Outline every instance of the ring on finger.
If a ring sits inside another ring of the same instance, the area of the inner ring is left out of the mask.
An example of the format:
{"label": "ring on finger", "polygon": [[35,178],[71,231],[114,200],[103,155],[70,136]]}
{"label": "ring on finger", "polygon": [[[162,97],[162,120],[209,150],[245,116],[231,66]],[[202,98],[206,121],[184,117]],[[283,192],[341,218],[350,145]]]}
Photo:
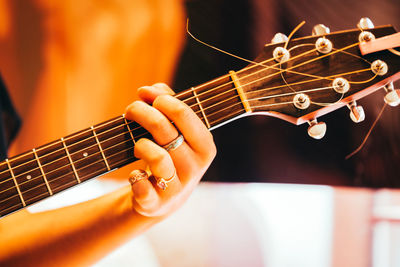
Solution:
{"label": "ring on finger", "polygon": [[129,181],[131,185],[132,185],[141,180],[148,179],[149,176],[148,175],[146,171],[141,169],[135,169],[137,170],[133,170],[130,174]]}
{"label": "ring on finger", "polygon": [[177,149],[183,142],[184,140],[184,138],[182,134],[179,135],[179,136],[167,144],[163,146],[162,146],[165,150],[170,151]]}
{"label": "ring on finger", "polygon": [[164,178],[154,176],[154,177],[156,181],[157,186],[163,190],[166,190],[167,186],[168,188],[168,183],[169,183],[174,180],[174,179],[176,176],[176,171],[174,168],[174,172],[173,175],[166,179]]}

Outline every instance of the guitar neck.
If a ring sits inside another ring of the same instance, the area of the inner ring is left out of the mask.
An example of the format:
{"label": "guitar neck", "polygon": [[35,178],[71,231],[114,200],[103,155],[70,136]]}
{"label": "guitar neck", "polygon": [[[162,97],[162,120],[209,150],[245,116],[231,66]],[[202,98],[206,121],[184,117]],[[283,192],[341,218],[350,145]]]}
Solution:
{"label": "guitar neck", "polygon": [[[19,155],[0,162],[0,217],[16,211],[78,184],[124,166],[136,160],[134,156],[134,148],[136,140],[144,137],[152,139],[151,134],[135,122],[127,120],[123,115],[96,125]],[[229,75],[226,75],[196,87],[191,88],[176,95],[177,98],[189,105],[209,129],[213,129],[226,122],[245,113],[240,97]]]}

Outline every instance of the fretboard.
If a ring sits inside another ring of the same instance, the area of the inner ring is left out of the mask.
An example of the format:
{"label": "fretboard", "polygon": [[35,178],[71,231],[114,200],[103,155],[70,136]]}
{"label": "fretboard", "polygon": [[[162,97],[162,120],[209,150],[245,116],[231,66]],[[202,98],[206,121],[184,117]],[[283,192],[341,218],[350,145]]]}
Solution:
{"label": "fretboard", "polygon": [[[137,140],[144,137],[152,139],[150,133],[135,122],[128,120],[122,115],[47,144],[4,161],[0,163],[0,217],[16,211],[78,184],[124,166],[136,160],[134,156],[134,147]],[[213,129],[226,122],[239,116],[245,112],[244,106],[237,90],[229,75],[226,75],[196,87],[189,88],[175,96],[190,106],[209,129]]]}

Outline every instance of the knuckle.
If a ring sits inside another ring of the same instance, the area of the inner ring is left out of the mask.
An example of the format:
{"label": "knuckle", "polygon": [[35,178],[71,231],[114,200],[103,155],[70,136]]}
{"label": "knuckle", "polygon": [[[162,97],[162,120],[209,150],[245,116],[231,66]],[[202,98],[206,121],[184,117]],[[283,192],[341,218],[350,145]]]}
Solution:
{"label": "knuckle", "polygon": [[149,125],[149,126],[153,131],[162,133],[163,132],[165,131],[165,127],[164,127],[166,120],[164,117],[161,116],[157,116],[148,121]]}
{"label": "knuckle", "polygon": [[159,151],[155,151],[152,153],[151,154],[149,158],[150,164],[160,164],[164,161],[167,160],[168,154],[166,151],[160,150]]}
{"label": "knuckle", "polygon": [[129,105],[128,106],[125,111],[126,118],[131,119],[133,119],[136,115],[139,110],[143,107],[144,102],[139,100],[138,100],[136,101],[135,101]]}
{"label": "knuckle", "polygon": [[179,120],[186,121],[188,118],[189,120],[191,110],[185,105],[182,102],[181,104],[176,106],[176,108],[171,112],[173,112],[173,116]]}

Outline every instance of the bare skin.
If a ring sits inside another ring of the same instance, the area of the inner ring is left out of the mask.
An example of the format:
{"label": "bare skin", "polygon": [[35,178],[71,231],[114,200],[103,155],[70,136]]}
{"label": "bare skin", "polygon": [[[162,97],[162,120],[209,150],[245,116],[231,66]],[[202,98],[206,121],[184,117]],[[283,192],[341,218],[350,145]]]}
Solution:
{"label": "bare skin", "polygon": [[[52,211],[32,214],[24,210],[0,220],[0,265],[15,266],[84,266],[94,263],[121,244],[143,232],[166,217],[183,204],[200,180],[216,154],[216,150],[211,134],[196,115],[189,107],[172,96],[172,90],[164,84],[156,84],[152,86],[139,88],[139,95],[143,101],[136,101],[126,108],[126,117],[139,123],[153,135],[154,141],[142,139],[137,142],[135,148],[135,156],[143,160],[148,166],[154,177],[173,178],[164,191],[155,184],[155,179],[142,180],[99,198],[72,206]],[[181,133],[186,140],[177,149],[167,152],[162,146],[175,139]]]}

